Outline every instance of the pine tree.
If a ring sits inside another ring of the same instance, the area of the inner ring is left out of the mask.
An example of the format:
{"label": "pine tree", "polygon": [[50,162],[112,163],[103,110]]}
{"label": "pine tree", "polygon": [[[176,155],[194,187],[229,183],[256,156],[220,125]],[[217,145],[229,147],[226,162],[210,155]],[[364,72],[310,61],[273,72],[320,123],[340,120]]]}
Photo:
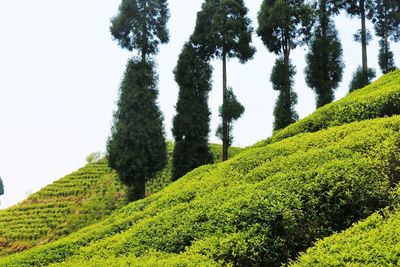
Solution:
{"label": "pine tree", "polygon": [[292,89],[296,72],[295,65],[294,67],[289,60],[289,72],[284,59],[279,57],[276,61],[271,74],[271,81],[273,85],[273,89],[279,92],[279,95],[273,113],[275,118],[274,125],[274,131],[279,130],[284,128],[289,125],[298,120],[298,115],[294,108],[297,103],[297,95]]}
{"label": "pine tree", "polygon": [[396,69],[393,52],[390,49],[390,41],[396,42],[400,40],[400,2],[397,0],[376,0],[376,6],[374,14],[372,21],[373,21],[376,34],[380,39],[379,43],[380,47],[378,59],[379,59],[379,65],[383,73],[385,74]]}
{"label": "pine tree", "polygon": [[118,42],[121,47],[130,51],[134,50],[138,50],[140,54],[142,62],[145,62],[147,56],[157,54],[159,43],[163,44],[169,42],[169,32],[166,25],[169,19],[169,12],[167,0],[122,0],[118,13],[115,17],[112,18],[110,30],[112,35]]}
{"label": "pine tree", "polygon": [[[205,59],[216,58],[222,59],[223,75],[223,106],[227,101],[228,96],[227,79],[227,60],[230,58],[238,58],[241,63],[244,63],[252,58],[255,52],[255,48],[250,45],[252,41],[252,32],[251,21],[247,16],[248,10],[245,6],[243,0],[206,0],[202,6],[202,10],[197,15],[197,19],[194,33],[192,36],[192,41]],[[228,121],[226,117],[222,117],[222,134],[223,146],[222,161],[228,160]]]}
{"label": "pine tree", "polygon": [[213,157],[208,148],[208,141],[210,118],[210,111],[208,105],[208,94],[211,89],[211,81],[212,69],[209,63],[199,57],[196,50],[191,43],[186,43],[181,53],[176,67],[174,71],[175,79],[179,87],[179,93],[176,108],[177,113],[173,120],[173,127],[172,131],[175,141],[172,164],[172,179],[176,180],[197,167],[213,162]]}
{"label": "pine tree", "polygon": [[338,86],[341,81],[344,67],[342,56],[343,56],[343,52],[334,23],[330,18],[333,14],[337,14],[340,7],[335,1],[319,0],[318,3],[318,21],[312,35],[309,51],[306,57],[307,65],[305,71],[306,81],[309,87],[310,87],[315,91],[317,108],[321,107],[333,101],[334,99],[334,91]]}
{"label": "pine tree", "polygon": [[163,120],[162,115],[156,103],[158,94],[156,74],[154,72],[154,64],[150,62],[143,62],[134,59],[129,61],[121,85],[117,111],[114,115],[114,121],[112,129],[111,137],[108,142],[107,148],[109,165],[118,172],[120,180],[129,188],[128,200],[135,200],[145,197],[145,185],[146,179],[154,176],[156,172],[166,166],[166,146],[162,122]]}
{"label": "pine tree", "polygon": [[119,8],[119,13],[111,20],[111,33],[121,47],[130,51],[137,50],[139,55],[139,59],[129,59],[120,90],[118,109],[115,113],[111,134],[107,144],[107,150],[109,165],[118,172],[119,178],[128,188],[128,200],[135,200],[144,198],[146,180],[152,177],[166,165],[167,159],[166,145],[163,127],[163,117],[157,105],[158,90],[157,85],[157,76],[154,69],[154,62],[150,57],[158,52],[159,43],[167,43],[169,39],[168,30],[166,26],[169,16],[167,0],[123,0]]}
{"label": "pine tree", "polygon": [[[281,1],[283,0],[263,0],[258,16],[258,21],[259,25],[257,31],[258,34],[269,51],[281,57],[276,62],[273,72],[271,76],[271,80],[274,84],[274,89],[281,91],[274,112],[275,117],[274,128],[276,130],[282,129],[299,118],[293,107],[297,101],[297,94],[292,90],[293,80],[293,76],[295,72],[294,66],[290,62],[290,56],[291,50],[305,43],[312,27],[312,10],[305,0]],[[278,69],[281,73],[277,73]]]}

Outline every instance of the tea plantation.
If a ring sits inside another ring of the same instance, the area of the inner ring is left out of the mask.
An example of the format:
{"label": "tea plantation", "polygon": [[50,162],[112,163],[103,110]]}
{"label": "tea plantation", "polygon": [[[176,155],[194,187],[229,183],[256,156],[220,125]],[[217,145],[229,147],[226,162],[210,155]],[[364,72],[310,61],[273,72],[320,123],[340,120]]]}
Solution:
{"label": "tea plantation", "polygon": [[[57,239],[100,220],[126,204],[125,199],[125,187],[118,181],[115,173],[108,168],[104,159],[96,163],[88,164],[84,167],[44,188],[16,206],[0,211],[0,256],[25,250]],[[146,194],[150,195],[162,189],[171,182],[171,172],[170,168],[173,144],[168,142],[169,165],[153,179],[149,179]],[[221,157],[221,145],[210,145],[210,149],[217,160]],[[229,150],[232,156],[238,153],[241,149],[233,147]]]}
{"label": "tea plantation", "polygon": [[400,105],[400,70],[383,77],[375,83],[317,111],[310,116],[277,133],[272,137],[248,148],[226,162],[201,167],[144,199],[124,206],[99,222],[52,242],[16,254],[0,257],[0,266],[281,266],[287,264],[306,266],[395,266],[400,264],[399,202],[398,195],[400,191],[400,115]]}

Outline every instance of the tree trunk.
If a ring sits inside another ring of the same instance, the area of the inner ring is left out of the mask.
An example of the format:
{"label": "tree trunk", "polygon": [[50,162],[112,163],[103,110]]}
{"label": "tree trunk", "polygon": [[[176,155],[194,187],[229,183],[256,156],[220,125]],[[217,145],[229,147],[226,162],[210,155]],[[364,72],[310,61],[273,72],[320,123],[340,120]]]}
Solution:
{"label": "tree trunk", "polygon": [[140,182],[136,180],[135,185],[128,186],[128,193],[127,197],[130,202],[138,200],[145,198],[145,181]]}
{"label": "tree trunk", "polygon": [[[222,140],[223,142],[223,146],[222,161],[226,161],[228,158],[228,123],[227,119],[223,114],[222,119],[222,124],[223,136]],[[222,56],[223,66],[223,107],[226,103],[227,99],[227,69],[226,63],[227,65],[227,59],[226,54],[227,53],[223,52],[223,58]]]}
{"label": "tree trunk", "polygon": [[362,66],[364,73],[367,73],[368,71],[367,52],[367,41],[366,22],[365,2],[365,0],[360,0],[360,4],[361,22],[361,31],[362,51]]}

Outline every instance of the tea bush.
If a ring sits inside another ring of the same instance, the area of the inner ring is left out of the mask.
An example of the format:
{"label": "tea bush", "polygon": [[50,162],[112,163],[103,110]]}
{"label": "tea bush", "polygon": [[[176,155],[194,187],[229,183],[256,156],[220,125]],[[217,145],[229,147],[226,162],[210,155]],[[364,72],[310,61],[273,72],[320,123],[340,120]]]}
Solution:
{"label": "tea bush", "polygon": [[196,262],[203,262],[207,265],[278,266],[295,258],[298,253],[307,249],[318,239],[350,227],[353,223],[366,218],[375,211],[392,203],[391,195],[398,181],[399,173],[392,165],[400,160],[400,116],[354,123],[317,132],[298,135],[273,144],[247,149],[224,163],[206,166],[196,169],[173,184],[143,200],[132,203],[115,212],[105,220],[81,230],[55,242],[0,259],[0,265],[11,266],[42,266],[61,263],[65,266],[75,266],[79,262],[81,266],[111,266],[126,265],[139,266],[164,265]]}

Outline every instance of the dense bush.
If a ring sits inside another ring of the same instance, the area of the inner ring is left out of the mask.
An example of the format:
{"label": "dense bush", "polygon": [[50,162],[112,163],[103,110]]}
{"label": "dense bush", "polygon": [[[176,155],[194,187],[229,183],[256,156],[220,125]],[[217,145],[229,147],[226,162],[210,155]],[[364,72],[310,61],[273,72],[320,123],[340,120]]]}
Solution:
{"label": "dense bush", "polygon": [[[102,266],[107,265],[116,266],[120,263],[130,263],[134,266],[140,262],[144,267],[154,262],[158,264],[193,260],[204,261],[210,265],[220,265],[231,264],[243,266],[257,265],[262,266],[279,266],[306,249],[317,239],[347,228],[353,223],[368,216],[378,209],[386,206],[391,200],[392,187],[397,183],[398,171],[390,165],[399,161],[400,117],[387,118],[355,123],[318,132],[300,135],[266,146],[250,148],[225,163],[198,168],[163,190],[143,200],[132,203],[118,211],[105,220],[53,243],[1,259],[0,265],[15,266],[37,266],[63,262],[65,266],[76,266],[77,262]],[[163,255],[158,260],[156,255]]]}
{"label": "dense bush", "polygon": [[400,236],[400,214],[397,210],[394,214],[385,211],[374,214],[364,221],[357,224],[353,227],[339,234],[334,235],[318,242],[315,247],[308,250],[307,253],[302,254],[298,261],[291,266],[399,266],[400,262],[399,244]]}
{"label": "dense bush", "polygon": [[[89,164],[75,172],[60,179],[36,193],[20,204],[4,210],[0,210],[0,256],[21,251],[37,245],[53,241],[103,219],[115,210],[125,205],[126,188],[117,180],[116,174],[108,168],[105,159]],[[171,175],[171,163],[173,144],[168,142],[167,146],[168,154],[168,166],[147,182],[146,195],[150,195],[159,191],[172,182]],[[221,157],[222,151],[221,145],[210,145],[210,151],[218,161]],[[230,151],[231,156],[238,154],[241,149],[232,147]]]}
{"label": "dense bush", "polygon": [[262,146],[268,143],[272,143],[300,133],[310,132],[314,132],[334,126],[337,126],[352,122],[400,114],[400,69],[384,76],[372,84],[362,89],[355,91],[344,98],[320,108],[315,112],[309,116],[289,126],[282,130],[275,132],[271,138],[262,141],[257,145]]}

